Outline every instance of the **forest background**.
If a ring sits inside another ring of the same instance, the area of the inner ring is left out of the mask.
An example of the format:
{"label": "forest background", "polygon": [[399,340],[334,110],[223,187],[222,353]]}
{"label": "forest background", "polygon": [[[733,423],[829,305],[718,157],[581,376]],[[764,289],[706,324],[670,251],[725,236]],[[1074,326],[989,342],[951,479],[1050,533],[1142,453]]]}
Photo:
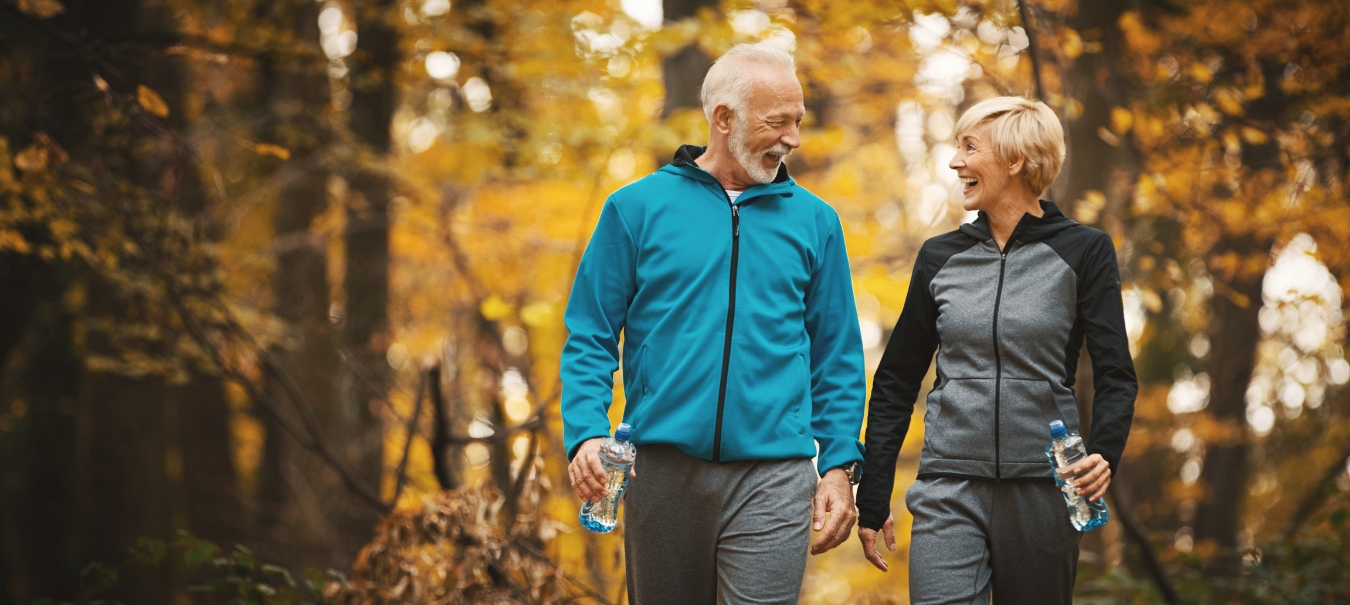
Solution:
{"label": "forest background", "polygon": [[[1050,103],[1067,127],[1069,163],[1048,194],[1069,216],[1110,233],[1118,246],[1129,335],[1141,385],[1130,443],[1109,497],[1115,520],[1084,537],[1077,591],[1081,603],[1346,602],[1350,599],[1350,379],[1345,326],[1350,250],[1350,7],[1338,0],[918,0],[899,2],[758,0],[0,0],[0,603],[120,601],[126,603],[536,603],[625,602],[621,537],[581,531],[566,476],[558,408],[562,314],[576,265],[606,194],[666,163],[678,144],[707,141],[696,90],[710,61],[734,43],[765,40],[795,54],[808,105],[800,150],[789,159],[794,177],[834,205],[844,222],[869,369],[874,368],[903,302],[920,242],[967,220],[950,159],[954,118],[975,101],[1002,94],[1033,95]],[[855,540],[809,562],[803,603],[906,603],[908,515],[898,515],[900,548],[887,575],[868,567]],[[894,509],[915,472],[923,425],[916,421],[901,456]],[[1091,385],[1090,364],[1080,363],[1079,385]]]}

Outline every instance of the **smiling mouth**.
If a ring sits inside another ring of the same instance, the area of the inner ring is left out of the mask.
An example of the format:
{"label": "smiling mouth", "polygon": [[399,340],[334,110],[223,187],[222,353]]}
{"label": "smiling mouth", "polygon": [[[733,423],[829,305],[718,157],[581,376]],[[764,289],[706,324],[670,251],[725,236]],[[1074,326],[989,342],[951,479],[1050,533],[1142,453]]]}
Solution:
{"label": "smiling mouth", "polygon": [[967,177],[963,177],[960,179],[963,184],[963,193],[967,194],[971,192],[975,187],[978,183],[978,179]]}

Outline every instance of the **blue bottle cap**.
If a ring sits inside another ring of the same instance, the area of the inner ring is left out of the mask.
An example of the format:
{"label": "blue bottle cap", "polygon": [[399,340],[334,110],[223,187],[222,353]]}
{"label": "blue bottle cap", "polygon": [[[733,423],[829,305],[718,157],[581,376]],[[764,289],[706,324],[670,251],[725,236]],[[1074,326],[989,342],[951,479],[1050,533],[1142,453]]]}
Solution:
{"label": "blue bottle cap", "polygon": [[631,433],[631,426],[626,423],[621,423],[617,428],[614,434],[614,440],[622,442],[626,442],[630,439]]}
{"label": "blue bottle cap", "polygon": [[1067,430],[1064,424],[1061,420],[1055,420],[1050,423],[1050,434],[1053,439],[1060,439],[1067,436]]}

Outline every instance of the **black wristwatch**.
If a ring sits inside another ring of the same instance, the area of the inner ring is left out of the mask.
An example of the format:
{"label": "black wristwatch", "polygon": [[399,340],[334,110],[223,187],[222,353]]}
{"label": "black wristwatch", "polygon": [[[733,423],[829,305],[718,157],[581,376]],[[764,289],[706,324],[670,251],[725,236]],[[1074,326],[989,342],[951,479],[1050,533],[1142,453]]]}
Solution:
{"label": "black wristwatch", "polygon": [[848,477],[851,485],[856,485],[860,482],[862,473],[861,464],[855,460],[844,465],[837,467],[844,471]]}

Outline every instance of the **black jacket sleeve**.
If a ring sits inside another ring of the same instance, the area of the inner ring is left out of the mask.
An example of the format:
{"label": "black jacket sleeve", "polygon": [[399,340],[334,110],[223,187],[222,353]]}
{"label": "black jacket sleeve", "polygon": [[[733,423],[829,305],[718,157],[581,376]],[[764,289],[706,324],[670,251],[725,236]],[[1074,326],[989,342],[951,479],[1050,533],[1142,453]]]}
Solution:
{"label": "black jacket sleeve", "polygon": [[865,473],[858,488],[857,499],[860,527],[879,529],[890,514],[890,502],[894,486],[897,457],[910,425],[914,405],[938,344],[936,325],[937,309],[929,288],[933,271],[926,261],[925,248],[920,250],[916,260],[903,310],[892,333],[874,377],[867,418],[865,437]]}
{"label": "black jacket sleeve", "polygon": [[1123,316],[1122,293],[1117,259],[1112,241],[1106,234],[1100,233],[1092,243],[1085,257],[1079,286],[1078,311],[1093,369],[1094,387],[1091,430],[1087,450],[1089,454],[1098,453],[1108,462],[1113,474],[1117,470],[1130,430],[1138,387]]}

